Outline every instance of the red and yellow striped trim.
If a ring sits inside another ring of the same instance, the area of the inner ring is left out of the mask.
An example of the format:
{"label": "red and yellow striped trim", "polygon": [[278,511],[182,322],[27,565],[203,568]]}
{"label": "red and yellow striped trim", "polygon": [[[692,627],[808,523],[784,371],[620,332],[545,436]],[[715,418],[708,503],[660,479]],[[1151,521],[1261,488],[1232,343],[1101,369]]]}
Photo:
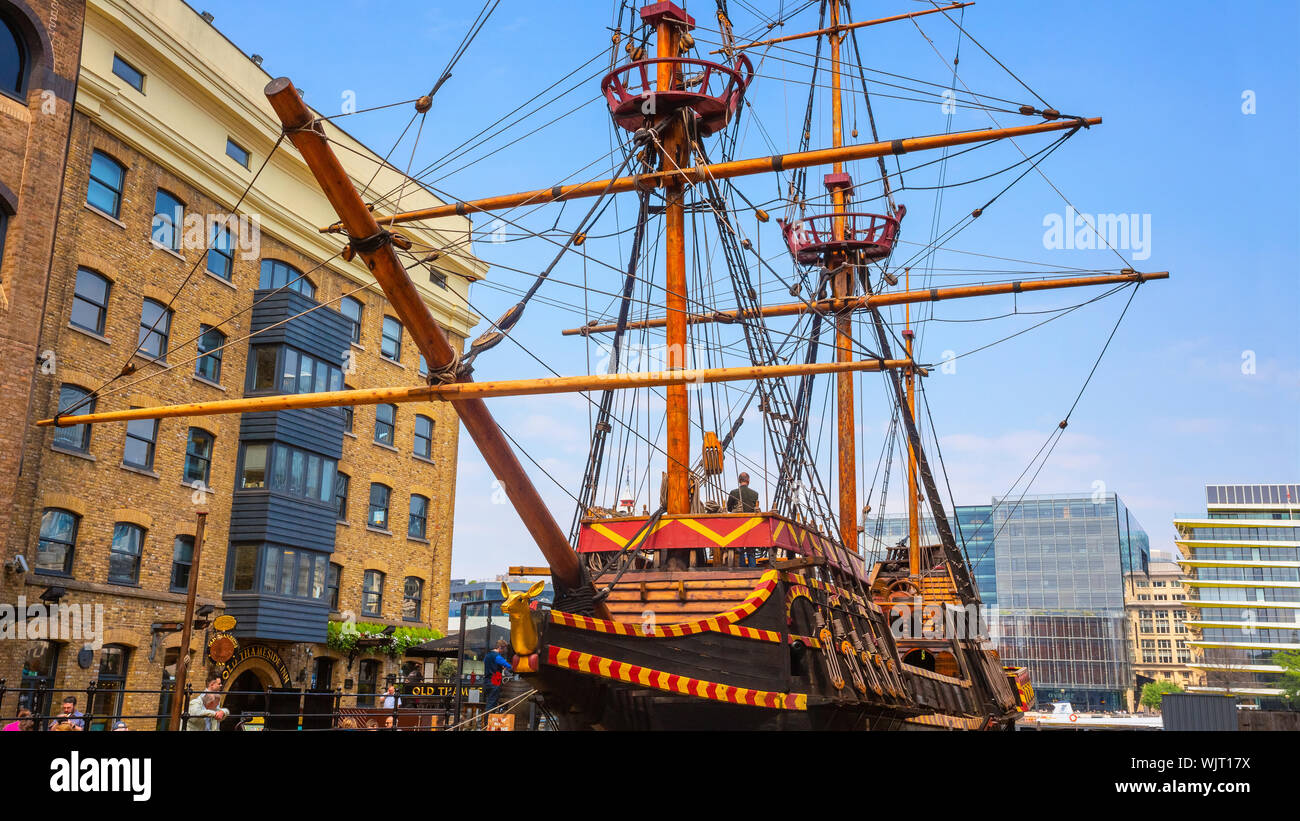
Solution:
{"label": "red and yellow striped trim", "polygon": [[736,687],[667,673],[553,646],[547,648],[546,661],[549,665],[669,692],[723,702],[767,708],[803,711],[807,709],[807,696],[803,694],[790,694]]}
{"label": "red and yellow striped trim", "polygon": [[751,615],[765,602],[777,585],[778,572],[770,569],[760,577],[759,584],[742,603],[733,609],[705,619],[675,624],[650,626],[604,620],[552,610],[550,618],[553,623],[575,628],[618,635],[651,638],[673,638],[705,632],[717,632],[749,639],[780,643],[782,634],[774,631],[743,627],[735,623]]}
{"label": "red and yellow striped trim", "polygon": [[909,723],[931,726],[944,727],[949,729],[976,730],[984,729],[989,723],[988,719],[981,717],[958,716],[941,714],[930,714],[911,717],[904,719]]}

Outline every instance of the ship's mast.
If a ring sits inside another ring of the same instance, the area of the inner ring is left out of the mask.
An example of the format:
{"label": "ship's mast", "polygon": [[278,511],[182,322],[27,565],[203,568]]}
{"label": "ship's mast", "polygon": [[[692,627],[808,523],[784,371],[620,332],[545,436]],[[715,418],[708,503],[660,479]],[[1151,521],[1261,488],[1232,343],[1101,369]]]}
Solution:
{"label": "ship's mast", "polygon": [[[668,370],[684,370],[686,366],[687,334],[687,284],[685,247],[684,184],[680,177],[674,176],[664,185],[666,245],[666,366]],[[671,385],[666,391],[667,469],[667,514],[686,514],[690,512],[689,489],[689,466],[691,462],[688,391],[686,385]],[[657,63],[656,89],[660,92],[678,87],[680,83],[679,64],[672,61],[679,53],[681,32],[691,27],[693,20],[672,3],[656,5],[655,12],[644,17],[646,22],[656,26],[656,56],[665,61]],[[683,150],[686,143],[681,116],[674,115],[667,120],[660,139],[663,171],[690,167]]]}
{"label": "ship's mast", "polygon": [[[918,497],[916,452],[909,438],[908,445],[908,481],[909,565],[909,575],[915,584],[919,579],[920,573],[920,558]],[[906,391],[908,407],[912,418],[916,420],[915,393],[915,370],[910,367],[906,371]],[[912,354],[914,334],[910,325],[910,302],[905,307],[905,328],[903,332],[906,354],[910,362]],[[910,267],[905,272],[905,290],[910,291]]]}
{"label": "ship's mast", "polygon": [[[842,544],[855,551],[858,543],[858,527],[856,473],[856,441],[853,374],[841,373],[837,377],[838,472],[840,535]],[[830,47],[832,114],[832,142],[835,149],[843,148],[843,123],[840,46],[843,36],[839,29],[839,0],[827,0],[830,7],[830,31],[827,35]],[[847,194],[851,184],[844,172],[844,160],[837,159],[832,166],[833,172],[825,180],[831,195],[834,214],[833,233],[836,243],[845,241],[845,218]],[[857,272],[843,254],[836,254],[827,259],[832,271],[831,285],[834,298],[852,297]],[[835,316],[836,360],[843,363],[853,358],[852,313],[844,310]]]}

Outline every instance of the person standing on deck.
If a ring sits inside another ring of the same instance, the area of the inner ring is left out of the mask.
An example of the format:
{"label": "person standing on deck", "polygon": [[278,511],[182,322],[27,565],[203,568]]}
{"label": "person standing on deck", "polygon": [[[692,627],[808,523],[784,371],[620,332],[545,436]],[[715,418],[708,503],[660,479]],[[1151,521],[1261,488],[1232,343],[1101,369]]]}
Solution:
{"label": "person standing on deck", "polygon": [[[738,487],[730,492],[727,503],[727,512],[759,512],[759,498],[757,493],[749,487],[750,478],[747,472],[742,472],[737,476]],[[739,548],[739,567],[756,567],[754,548]]]}

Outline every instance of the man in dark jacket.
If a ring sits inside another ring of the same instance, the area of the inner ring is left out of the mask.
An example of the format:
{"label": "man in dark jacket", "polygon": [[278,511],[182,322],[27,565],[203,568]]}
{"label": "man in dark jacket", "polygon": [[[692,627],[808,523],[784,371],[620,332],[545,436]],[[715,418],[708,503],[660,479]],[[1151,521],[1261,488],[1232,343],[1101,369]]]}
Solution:
{"label": "man in dark jacket", "polygon": [[[759,495],[749,487],[750,476],[745,472],[741,472],[737,477],[738,487],[730,492],[727,503],[727,512],[759,512]],[[739,553],[739,567],[756,567],[753,548],[740,548]]]}

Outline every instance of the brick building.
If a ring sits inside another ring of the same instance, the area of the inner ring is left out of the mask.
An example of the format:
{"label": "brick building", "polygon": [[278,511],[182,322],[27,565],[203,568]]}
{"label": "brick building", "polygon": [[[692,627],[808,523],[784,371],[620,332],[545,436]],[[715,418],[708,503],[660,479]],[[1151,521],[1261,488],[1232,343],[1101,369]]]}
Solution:
{"label": "brick building", "polygon": [[1171,682],[1184,689],[1203,683],[1203,673],[1188,666],[1193,659],[1187,642],[1191,637],[1185,623],[1189,621],[1187,594],[1181,583],[1186,575],[1177,563],[1166,561],[1151,561],[1148,573],[1132,572],[1125,574],[1125,607],[1128,625],[1129,644],[1136,684],[1133,690],[1132,707],[1138,709],[1141,696],[1142,685],[1146,680]]}
{"label": "brick building", "polygon": [[[7,561],[23,555],[27,567],[4,572],[0,601],[60,597],[60,605],[103,606],[106,627],[100,648],[64,638],[0,643],[0,677],[25,685],[80,692],[96,681],[93,716],[125,715],[136,729],[150,729],[167,705],[156,692],[176,669],[198,509],[209,511],[198,573],[198,603],[207,620],[233,615],[237,654],[222,666],[206,655],[214,625],[194,633],[189,684],[219,672],[228,691],[288,687],[373,692],[401,670],[401,657],[335,652],[325,640],[330,620],[429,630],[446,624],[457,439],[457,417],[446,402],[167,419],[51,430],[32,423],[78,403],[99,411],[267,394],[418,384],[423,380],[420,354],[364,266],[340,258],[340,239],[316,230],[335,216],[290,144],[275,148],[280,130],[261,91],[271,77],[180,0],[135,3],[89,0],[58,216],[43,312],[30,313],[31,351],[50,351],[31,381],[22,463],[9,512]],[[486,267],[463,250],[411,272],[428,305],[458,346],[476,321],[463,297]],[[381,158],[329,121],[325,127],[354,180],[369,181]],[[468,246],[469,221],[455,217],[405,232],[420,247]],[[381,165],[372,188],[384,192],[400,185],[397,171]],[[411,188],[404,193],[403,207],[437,204],[432,194]],[[227,696],[226,707],[256,712],[258,699]]]}

